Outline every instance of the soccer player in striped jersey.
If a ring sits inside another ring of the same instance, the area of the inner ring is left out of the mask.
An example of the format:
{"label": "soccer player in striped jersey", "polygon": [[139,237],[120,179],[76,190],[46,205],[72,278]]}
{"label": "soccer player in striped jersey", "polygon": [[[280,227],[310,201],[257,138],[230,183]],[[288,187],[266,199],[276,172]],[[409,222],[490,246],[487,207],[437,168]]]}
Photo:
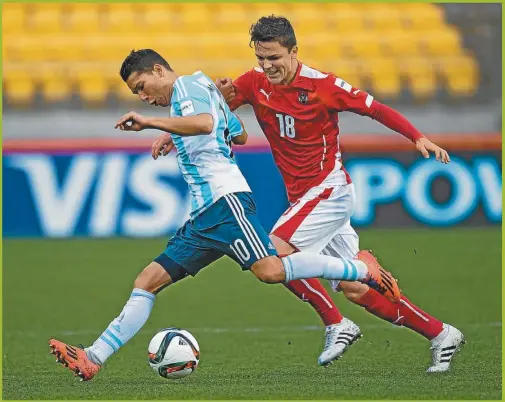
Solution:
{"label": "soccer player in striped jersey", "polygon": [[[230,145],[232,141],[243,142],[247,135],[240,120],[231,112],[220,92],[209,77],[199,71],[189,76],[178,76],[164,58],[150,48],[132,52],[123,62],[120,75],[134,94],[138,95],[141,100],[155,106],[170,107],[170,118],[148,118],[131,111],[120,118],[115,127],[121,130],[134,131],[152,128],[171,133],[177,152],[178,165],[190,189],[191,203],[190,218],[169,241],[164,251],[139,274],[134,283],[134,289],[121,312],[90,347],[83,349],[52,338],[49,342],[51,350],[58,360],[83,380],[89,380],[95,376],[106,360],[138,332],[147,320],[158,292],[170,285],[190,275],[194,276],[202,269],[224,255],[231,257],[245,270],[249,270],[261,281],[267,283],[281,283],[295,279],[322,277],[329,279],[352,279],[366,283],[395,302],[399,301],[400,291],[392,276],[384,270],[369,252],[362,252],[354,258],[346,259],[306,252],[280,258],[258,219],[250,188],[235,162]],[[152,150],[155,160],[158,155]]]}
{"label": "soccer player in striped jersey", "polygon": [[[275,162],[283,177],[291,206],[279,219],[272,231],[271,237],[279,253],[288,255],[300,251],[309,251],[342,257],[351,258],[359,252],[358,236],[350,224],[355,195],[353,184],[342,163],[339,140],[338,113],[347,111],[372,118],[409,139],[426,159],[432,152],[440,162],[447,163],[451,160],[446,151],[427,139],[400,113],[376,100],[368,93],[352,86],[343,79],[330,73],[324,73],[301,63],[297,58],[298,46],[293,28],[287,18],[271,16],[261,18],[251,27],[250,36],[259,66],[243,74],[232,83],[230,78],[215,81],[233,111],[243,104],[250,104],[266,137],[270,144]],[[403,295],[400,304],[392,303],[377,292],[362,283],[344,281],[333,283],[349,300],[363,307],[371,313],[394,324],[408,327],[430,340],[433,358],[429,372],[440,372],[448,370],[452,357],[464,341],[463,334],[453,326],[444,323],[420,309]],[[341,355],[360,331],[356,324],[337,313],[338,309],[331,303],[333,308],[317,309],[326,327],[325,349],[318,360],[324,366]],[[285,285],[295,293],[317,306],[331,299],[317,279],[293,281]]]}

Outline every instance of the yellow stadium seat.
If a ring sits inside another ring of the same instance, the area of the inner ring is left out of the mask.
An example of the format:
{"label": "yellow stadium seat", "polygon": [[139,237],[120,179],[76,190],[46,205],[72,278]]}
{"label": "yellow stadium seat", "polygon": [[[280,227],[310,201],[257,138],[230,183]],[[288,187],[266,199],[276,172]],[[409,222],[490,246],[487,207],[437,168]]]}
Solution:
{"label": "yellow stadium seat", "polygon": [[371,79],[372,83],[372,92],[378,96],[381,96],[391,98],[397,97],[400,93],[401,89],[401,82],[397,64],[393,59],[386,59],[371,59],[366,61],[365,75]]}
{"label": "yellow stadium seat", "polygon": [[42,93],[44,101],[49,102],[61,102],[70,99],[72,94],[72,87],[71,83],[66,76],[52,69],[47,70],[39,72],[39,78],[41,81],[41,85]]}
{"label": "yellow stadium seat", "polygon": [[250,20],[251,25],[261,18],[261,17],[273,15],[278,16],[286,16],[286,14],[289,10],[289,6],[285,3],[253,3],[248,3],[248,13]]}
{"label": "yellow stadium seat", "polygon": [[105,11],[106,9],[104,4],[88,2],[73,2],[68,4],[68,12],[71,13],[84,13],[95,12],[100,13]]}
{"label": "yellow stadium seat", "polygon": [[225,14],[232,15],[237,13],[240,14],[246,12],[250,9],[249,4],[245,3],[235,3],[223,2],[220,2],[212,4],[212,10],[217,14]]}
{"label": "yellow stadium seat", "polygon": [[352,86],[356,88],[361,88],[362,83],[361,72],[362,74],[360,64],[351,59],[343,59],[339,58],[332,61],[328,60],[327,65],[323,66],[312,66],[320,71],[334,74],[336,76],[341,78],[347,82]]}
{"label": "yellow stadium seat", "polygon": [[86,3],[72,3],[69,11],[65,19],[64,28],[66,31],[83,34],[94,34],[102,30],[102,11],[100,4]]}
{"label": "yellow stadium seat", "polygon": [[61,31],[63,18],[63,10],[62,4],[54,3],[38,3],[34,8],[28,21],[28,31],[30,31],[39,34],[45,34],[58,33]]}
{"label": "yellow stadium seat", "polygon": [[138,28],[142,26],[141,14],[132,9],[126,8],[128,9],[118,9],[108,10],[104,19],[104,29],[106,32],[119,33],[128,33],[132,34],[140,29]]}
{"label": "yellow stadium seat", "polygon": [[410,5],[410,7],[404,9],[401,15],[407,27],[416,30],[424,30],[438,28],[444,26],[444,13],[441,7],[433,4],[423,3],[415,3]]}
{"label": "yellow stadium seat", "polygon": [[318,8],[320,8],[325,16],[332,16],[336,19],[340,14],[344,14],[355,11],[357,10],[352,3],[327,2],[323,3],[316,3]]}
{"label": "yellow stadium seat", "polygon": [[427,32],[420,36],[420,40],[425,51],[429,55],[435,56],[454,55],[459,55],[462,51],[461,41],[459,32],[454,27],[446,27],[437,31]]}
{"label": "yellow stadium seat", "polygon": [[419,36],[411,31],[407,30],[398,30],[396,31],[384,32],[380,37],[381,42],[382,42],[385,55],[400,57],[414,57],[420,55],[419,40]]}
{"label": "yellow stadium seat", "polygon": [[84,52],[88,61],[102,62],[115,64],[119,67],[120,63],[127,57],[131,50],[141,48],[139,46],[141,37],[133,37],[110,34],[108,35],[100,36],[98,35],[90,36],[83,46]]}
{"label": "yellow stadium seat", "polygon": [[2,27],[3,35],[9,36],[7,35],[13,34],[24,33],[26,30],[26,18],[27,14],[24,4],[16,3],[4,3],[2,9]]}
{"label": "yellow stadium seat", "polygon": [[76,78],[80,96],[83,101],[89,104],[96,105],[103,103],[105,100],[109,89],[106,80],[101,72],[95,69],[87,71],[85,70],[78,72]]}
{"label": "yellow stadium seat", "polygon": [[231,52],[231,48],[226,41],[217,40],[211,37],[207,37],[206,40],[201,41],[195,46],[194,50],[201,54],[201,58],[206,61],[212,60],[213,61],[219,63],[224,59],[235,56]]}
{"label": "yellow stadium seat", "polygon": [[174,31],[173,26],[175,22],[179,20],[180,13],[174,10],[169,3],[143,3],[142,14],[142,23],[146,32],[159,33],[160,28],[165,32],[169,33]]}
{"label": "yellow stadium seat", "polygon": [[332,12],[327,14],[326,19],[328,28],[335,32],[336,38],[343,35],[348,36],[361,33],[366,31],[363,18],[363,13],[357,9],[345,6],[338,12]]}
{"label": "yellow stadium seat", "polygon": [[433,63],[431,60],[424,58],[411,58],[404,60],[400,63],[403,76],[407,79],[411,91],[414,96],[419,99],[425,99],[433,97],[437,89],[437,81]]}
{"label": "yellow stadium seat", "polygon": [[241,35],[249,38],[249,30],[251,26],[255,21],[248,13],[244,12],[242,13],[236,12],[233,14],[229,14],[225,12],[214,14],[214,20],[216,32],[220,33],[224,33],[230,36]]}
{"label": "yellow stadium seat", "polygon": [[221,69],[215,73],[213,79],[218,78],[228,77],[234,80],[246,72],[257,66],[257,64],[242,60],[231,60],[225,64],[222,69]]}
{"label": "yellow stadium seat", "polygon": [[327,32],[327,28],[318,17],[308,15],[308,16],[303,19],[292,21],[292,23],[295,33],[295,35],[298,41],[303,44],[305,38],[312,35],[323,34]]}
{"label": "yellow stadium seat", "polygon": [[19,39],[15,44],[16,45],[15,54],[16,54],[15,59],[20,61],[37,62],[47,61],[49,59],[48,46],[48,42],[45,41],[43,36],[28,36]]}
{"label": "yellow stadium seat", "polygon": [[238,37],[238,34],[234,41],[230,43],[230,50],[228,53],[227,58],[231,58],[245,61],[249,63],[256,63],[256,59],[254,47],[249,47],[249,36],[244,36]]}
{"label": "yellow stadium seat", "polygon": [[189,75],[199,70],[203,71],[208,75],[211,67],[215,66],[215,63],[209,63],[208,61],[199,59],[192,59],[190,60],[174,60],[174,63],[171,64],[172,68],[180,75]]}
{"label": "yellow stadium seat", "polygon": [[383,50],[379,41],[377,37],[374,33],[370,32],[363,32],[361,33],[351,34],[345,37],[338,38],[344,45],[346,50],[347,48],[350,54],[356,57],[374,58],[383,57]]}
{"label": "yellow stadium seat", "polygon": [[317,66],[321,63],[327,64],[326,60],[334,60],[341,57],[342,53],[339,42],[331,36],[323,34],[317,35],[307,37],[306,46],[302,41],[299,52],[301,58],[305,61],[305,56]]}
{"label": "yellow stadium seat", "polygon": [[6,80],[5,87],[9,104],[17,106],[29,106],[33,102],[36,90],[36,86],[32,75],[23,70],[12,70],[4,79]]}
{"label": "yellow stadium seat", "polygon": [[170,37],[163,41],[154,42],[155,43],[153,49],[159,49],[160,54],[166,59],[169,64],[170,64],[176,60],[180,61],[181,60],[187,61],[192,60],[199,60],[199,52],[197,44],[193,42],[186,41],[179,36],[176,37]]}
{"label": "yellow stadium seat", "polygon": [[20,61],[19,52],[19,44],[14,42],[13,40],[9,41],[4,37],[2,42],[2,55],[4,63],[6,63]]}
{"label": "yellow stadium seat", "polygon": [[[317,30],[322,30],[323,26],[324,28],[325,17],[324,13],[319,4],[315,3],[292,3],[285,13],[285,16],[290,20],[293,25],[302,23],[314,20],[319,22],[319,27],[318,25]],[[295,29],[296,32],[296,26]]]}
{"label": "yellow stadium seat", "polygon": [[470,96],[474,94],[478,88],[479,82],[479,76],[478,67],[476,62],[471,55],[463,54],[463,55],[452,57],[443,57],[438,60],[439,68],[445,79],[447,86],[448,92],[455,97],[462,96]]}
{"label": "yellow stadium seat", "polygon": [[396,8],[396,5],[392,4],[381,4],[379,3],[375,4],[371,2],[369,6],[373,5],[374,7],[370,9],[363,13],[366,22],[366,26],[370,27],[372,29],[380,31],[397,30],[401,29],[403,27],[401,18],[400,14]]}
{"label": "yellow stadium seat", "polygon": [[203,33],[217,31],[219,28],[215,26],[213,19],[213,14],[205,3],[183,3],[179,5],[180,9],[180,18],[176,23],[179,33],[189,34],[196,33]]}
{"label": "yellow stadium seat", "polygon": [[[52,62],[59,62],[76,61],[86,59],[88,55],[83,55],[82,45],[87,41],[83,41],[81,37],[66,36],[58,34],[53,34],[51,35],[46,35],[39,38],[42,40],[38,40],[30,46],[36,46],[38,51],[42,51],[43,55],[42,60]],[[26,49],[28,50],[33,54],[32,50]]]}
{"label": "yellow stadium seat", "polygon": [[104,9],[103,9],[107,14],[111,13],[134,12],[140,12],[142,11],[144,7],[140,4],[132,2],[133,3],[108,3],[104,4]]}

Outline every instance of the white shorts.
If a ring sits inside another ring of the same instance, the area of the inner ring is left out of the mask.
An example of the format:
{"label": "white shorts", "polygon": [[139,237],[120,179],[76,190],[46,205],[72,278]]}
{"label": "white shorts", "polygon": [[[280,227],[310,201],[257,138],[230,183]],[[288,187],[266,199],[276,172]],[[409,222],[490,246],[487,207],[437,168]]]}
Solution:
{"label": "white shorts", "polygon": [[[288,209],[278,220],[272,230],[272,234],[288,243],[298,250],[345,258],[354,258],[359,251],[359,238],[349,221],[354,208],[355,198],[354,184],[350,184],[334,186],[330,186],[324,182],[318,186],[311,189]],[[331,281],[333,289],[337,288],[339,281]]]}

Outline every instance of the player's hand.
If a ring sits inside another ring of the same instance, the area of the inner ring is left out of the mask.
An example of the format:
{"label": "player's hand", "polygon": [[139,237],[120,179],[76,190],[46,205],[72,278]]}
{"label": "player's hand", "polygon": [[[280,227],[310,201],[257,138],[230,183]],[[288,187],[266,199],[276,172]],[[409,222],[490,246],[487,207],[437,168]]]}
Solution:
{"label": "player's hand", "polygon": [[446,150],[438,146],[426,138],[422,137],[416,141],[416,147],[421,153],[425,158],[429,158],[430,153],[435,154],[436,160],[446,164],[450,162],[450,158]]}
{"label": "player's hand", "polygon": [[129,112],[120,118],[116,124],[114,128],[119,129],[123,131],[140,131],[148,127],[148,119],[141,115],[135,112]]}
{"label": "player's hand", "polygon": [[219,89],[224,98],[227,103],[229,103],[234,99],[235,95],[235,88],[233,87],[231,78],[218,78],[215,82],[216,87]]}
{"label": "player's hand", "polygon": [[164,133],[159,136],[156,139],[153,143],[152,148],[152,157],[156,160],[160,155],[165,156],[174,148],[174,144],[171,135],[168,133]]}

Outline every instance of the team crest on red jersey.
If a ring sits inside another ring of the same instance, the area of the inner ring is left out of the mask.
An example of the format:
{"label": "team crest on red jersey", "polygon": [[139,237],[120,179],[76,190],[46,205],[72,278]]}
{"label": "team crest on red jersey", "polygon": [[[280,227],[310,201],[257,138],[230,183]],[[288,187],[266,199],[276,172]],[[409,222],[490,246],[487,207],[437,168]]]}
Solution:
{"label": "team crest on red jersey", "polygon": [[299,93],[298,99],[301,104],[306,104],[308,101],[308,96],[307,92],[303,91]]}

